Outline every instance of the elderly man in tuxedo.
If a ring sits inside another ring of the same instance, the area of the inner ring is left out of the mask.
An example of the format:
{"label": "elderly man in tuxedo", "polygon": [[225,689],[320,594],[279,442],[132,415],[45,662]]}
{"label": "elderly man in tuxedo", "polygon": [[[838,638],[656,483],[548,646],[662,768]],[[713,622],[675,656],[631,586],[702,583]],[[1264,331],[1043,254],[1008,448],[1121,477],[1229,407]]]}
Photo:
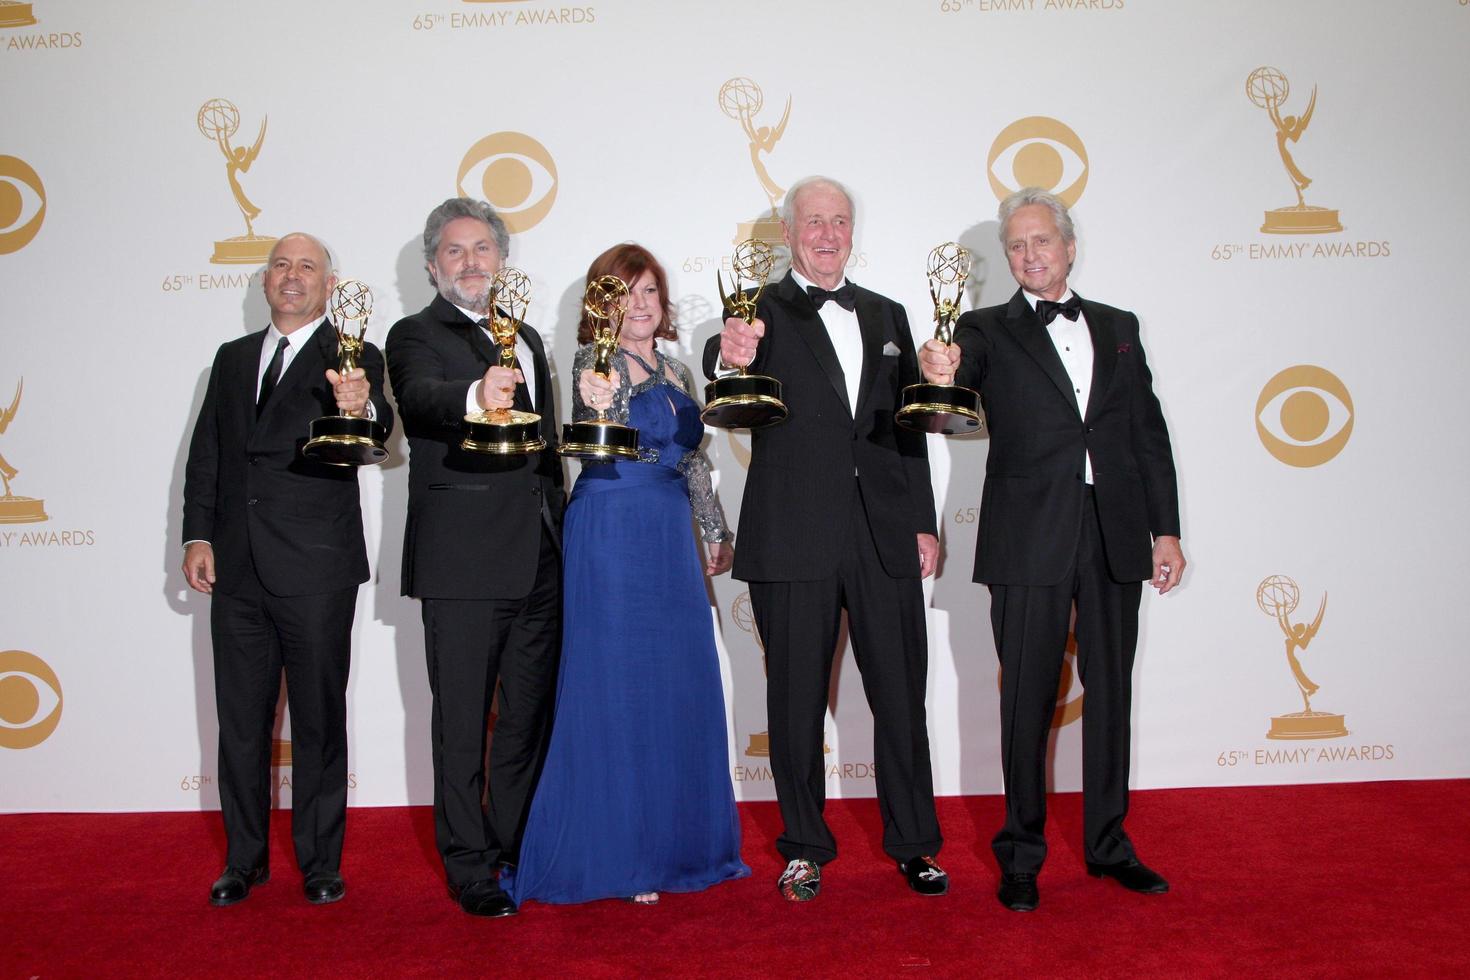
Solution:
{"label": "elderly man in tuxedo", "polygon": [[935,512],[924,437],[893,422],[903,387],[919,380],[912,337],[902,305],[847,281],[846,266],[853,247],[854,205],[846,188],[827,177],[798,181],[787,193],[782,218],[791,257],[791,272],[762,294],[753,324],[732,316],[704,351],[707,375],[741,365],[781,381],[790,416],[780,424],[753,431],[733,574],[749,584],[753,611],[766,653],[771,766],[785,827],[776,845],[788,863],[777,884],[789,901],[809,901],[819,892],[822,866],[836,856],[836,843],[822,815],[825,799],[823,732],[830,676],[842,611],[846,609],[853,652],[873,714],[877,790],[883,821],[883,846],[915,893],[940,896],[948,889],[948,876],[933,860],[943,842],[935,813],[926,716],[927,641],[921,579],[933,573],[938,554]]}
{"label": "elderly man in tuxedo", "polygon": [[219,732],[219,789],[227,839],[227,868],[211,888],[212,905],[231,906],[268,879],[271,736],[283,669],[292,724],[292,823],[296,860],[305,877],[304,896],[313,904],[335,903],[346,893],[340,870],[347,795],[346,694],[357,587],[369,577],[355,468],[316,463],[300,454],[313,419],[329,415],[367,416],[391,428],[392,414],[383,392],[383,357],[372,344],[365,344],[360,368],[338,375],[338,337],[324,310],[335,281],[329,251],[315,237],[295,232],[280,239],[269,254],[263,284],[272,320],[267,328],[220,346],[191,440],[184,493],[184,572],[191,588],[211,596],[211,626]]}
{"label": "elderly man in tuxedo", "polygon": [[[426,308],[397,322],[386,343],[390,377],[410,449],[409,495],[403,558],[402,593],[420,599],[431,693],[436,837],[451,893],[466,913],[493,918],[518,911],[498,882],[499,867],[514,863],[545,743],[560,643],[560,525],[564,499],[551,380],[544,345],[535,329],[523,324],[516,339],[517,369],[503,367],[488,328],[492,282],[509,252],[509,230],[489,203],[452,197],[430,211],[423,237],[426,268],[438,294]],[[483,410],[512,407],[539,414],[546,449],[529,455],[495,456],[461,450],[463,418]],[[498,683],[500,701],[486,773],[487,724]],[[488,811],[481,801],[488,780]]]}
{"label": "elderly man in tuxedo", "polygon": [[1002,666],[1001,711],[1006,820],[992,844],[1002,875],[998,898],[1010,910],[1032,911],[1040,900],[1035,880],[1045,857],[1045,768],[1048,737],[1073,606],[1079,673],[1087,695],[1083,714],[1084,850],[1088,872],[1144,894],[1167,892],[1167,881],[1140,862],[1122,825],[1128,808],[1131,688],[1142,580],[1150,580],[1162,595],[1178,585],[1184,569],[1175,473],[1169,437],[1146,363],[1136,315],[1080,297],[1067,284],[1077,248],[1073,224],[1064,202],[1048,192],[1029,187],[1010,196],[999,206],[1000,236],[1012,275],[1021,286],[1006,304],[963,314],[948,347],[930,339],[918,355],[927,381],[971,387],[981,394],[990,435],[973,580],[990,586],[993,635]]}

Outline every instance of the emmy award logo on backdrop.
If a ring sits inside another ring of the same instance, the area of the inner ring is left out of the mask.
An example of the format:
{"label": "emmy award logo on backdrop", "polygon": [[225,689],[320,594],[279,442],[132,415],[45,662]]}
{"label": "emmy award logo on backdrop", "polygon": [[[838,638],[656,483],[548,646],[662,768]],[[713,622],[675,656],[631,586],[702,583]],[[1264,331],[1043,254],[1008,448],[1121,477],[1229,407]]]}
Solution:
{"label": "emmy award logo on backdrop", "polygon": [[1327,600],[1325,592],[1312,623],[1290,623],[1289,616],[1298,606],[1300,595],[1297,583],[1284,575],[1272,575],[1261,581],[1256,592],[1258,606],[1262,612],[1276,620],[1285,637],[1285,656],[1304,704],[1304,710],[1273,717],[1267,738],[1282,740],[1327,739],[1349,735],[1343,715],[1314,711],[1309,700],[1320,688],[1306,675],[1297,653],[1305,651],[1321,627]]}
{"label": "emmy award logo on backdrop", "polygon": [[749,78],[735,77],[725,82],[719,90],[718,99],[721,110],[730,118],[739,122],[748,140],[751,163],[769,203],[769,212],[752,222],[739,223],[732,245],[748,239],[756,239],[773,246],[785,244],[777,207],[785,192],[771,177],[761,156],[772,152],[783,135],[791,113],[791,98],[787,97],[784,113],[776,127],[758,126],[754,117],[763,109],[764,99],[761,87]]}
{"label": "emmy award logo on backdrop", "polygon": [[1285,74],[1273,67],[1261,66],[1249,74],[1246,84],[1246,94],[1253,104],[1267,110],[1276,131],[1276,140],[1282,163],[1293,185],[1297,200],[1296,205],[1266,211],[1261,231],[1276,234],[1319,234],[1343,231],[1337,210],[1305,204],[1303,192],[1313,182],[1297,166],[1288,148],[1288,143],[1298,142],[1310,123],[1315,109],[1317,93],[1315,84],[1305,110],[1301,116],[1281,116],[1280,109],[1291,91]]}
{"label": "emmy award logo on backdrop", "polygon": [[[748,592],[743,592],[732,602],[731,613],[732,619],[740,629],[751,634],[757,645],[761,649],[764,663],[764,645],[754,621],[753,612]],[[744,751],[745,756],[763,758],[770,756],[769,735],[768,730],[749,734],[747,747]],[[831,754],[830,746],[825,743],[825,731],[823,750],[824,754]]]}
{"label": "emmy award logo on backdrop", "polygon": [[240,119],[238,109],[226,99],[209,99],[199,109],[196,122],[200,133],[217,144],[226,161],[226,171],[230,188],[246,224],[246,234],[217,241],[210,261],[215,264],[254,264],[266,262],[276,238],[256,235],[252,223],[261,210],[248,199],[239,181],[239,174],[248,171],[260,152],[265,136],[267,120],[263,117],[257,138],[251,147],[231,146],[230,139],[238,131]]}
{"label": "emmy award logo on backdrop", "polygon": [[36,24],[37,20],[34,15],[32,3],[15,0],[0,0],[0,28],[12,28],[28,26]]}
{"label": "emmy award logo on backdrop", "polygon": [[[44,509],[44,500],[12,495],[11,482],[19,472],[0,454],[0,476],[4,485],[4,495],[0,499],[0,524],[32,523],[45,521],[49,518]],[[8,408],[0,412],[0,434],[4,433],[15,417],[21,401],[24,379],[19,379],[14,397]]]}

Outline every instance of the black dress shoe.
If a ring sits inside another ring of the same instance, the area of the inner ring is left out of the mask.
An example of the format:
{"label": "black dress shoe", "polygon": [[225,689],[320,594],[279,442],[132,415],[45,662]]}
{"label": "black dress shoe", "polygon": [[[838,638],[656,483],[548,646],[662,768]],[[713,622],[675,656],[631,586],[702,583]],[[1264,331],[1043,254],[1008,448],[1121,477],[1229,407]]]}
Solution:
{"label": "black dress shoe", "polygon": [[899,871],[906,877],[909,887],[918,894],[928,896],[937,896],[946,894],[949,886],[949,876],[928,856],[920,856],[898,864]]}
{"label": "black dress shoe", "polygon": [[457,889],[456,898],[461,908],[470,915],[495,918],[515,915],[518,910],[516,904],[494,879],[484,879],[469,884]]}
{"label": "black dress shoe", "polygon": [[1089,862],[1086,866],[1088,874],[1094,877],[1106,877],[1114,879],[1124,887],[1135,892],[1146,894],[1163,894],[1169,891],[1169,884],[1164,878],[1141,863],[1135,860],[1130,862],[1107,865],[1094,864]]}
{"label": "black dress shoe", "polygon": [[999,902],[1012,911],[1025,912],[1035,910],[1039,904],[1039,893],[1036,883],[1036,875],[1031,873],[1004,873],[997,895]]}
{"label": "black dress shoe", "polygon": [[345,884],[340,874],[329,872],[316,872],[307,876],[304,885],[304,893],[308,902],[317,905],[329,904],[341,900],[345,893]]}
{"label": "black dress shoe", "polygon": [[247,898],[255,885],[264,884],[269,881],[269,869],[265,867],[250,869],[227,867],[220,877],[213,883],[210,894],[210,904],[219,907],[229,906]]}

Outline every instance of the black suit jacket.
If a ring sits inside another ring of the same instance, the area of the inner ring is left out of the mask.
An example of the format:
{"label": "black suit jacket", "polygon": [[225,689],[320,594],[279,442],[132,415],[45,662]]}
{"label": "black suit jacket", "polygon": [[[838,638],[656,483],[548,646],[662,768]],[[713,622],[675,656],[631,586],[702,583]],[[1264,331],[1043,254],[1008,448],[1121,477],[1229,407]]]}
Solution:
{"label": "black suit jacket", "polygon": [[1152,536],[1180,534],[1177,485],[1169,438],[1139,338],[1138,320],[1132,313],[1083,299],[1081,305],[1093,343],[1093,376],[1085,419],[1080,413],[1072,386],[1050,337],[1021,290],[1007,304],[965,313],[958,321],[953,340],[963,351],[956,383],[980,391],[990,436],[973,580],[980,583],[1041,586],[1058,584],[1070,570],[1082,519],[1085,456],[1091,452],[1096,503],[1111,577],[1123,583],[1152,577]]}
{"label": "black suit jacket", "polygon": [[[783,423],[751,431],[752,455],[741,508],[734,576],[745,581],[811,581],[833,574],[842,555],[856,507],[863,509],[885,571],[894,578],[919,576],[916,533],[937,533],[924,436],[894,424],[902,388],[919,380],[913,341],[902,305],[857,286],[856,305],[864,356],[856,410],[848,405],[847,385],[827,331],[811,301],[789,274],[762,295],[757,312],[767,328],[749,372],[780,379],[790,415]],[[703,368],[713,378],[719,358],[719,335],[707,343]]]}
{"label": "black suit jacket", "polygon": [[480,328],[440,295],[423,310],[398,322],[389,332],[386,347],[391,382],[410,449],[409,497],[403,558],[402,594],[423,598],[470,599],[520,599],[529,593],[535,579],[543,521],[558,535],[564,500],[562,467],[556,453],[557,431],[550,376],[542,340],[533,328],[523,325],[520,333],[533,353],[533,365],[519,364],[523,372],[534,372],[537,412],[548,448],[536,455],[499,457],[460,450],[467,389],[499,360],[499,349]]}
{"label": "black suit jacket", "polygon": [[[237,592],[253,565],[265,589],[278,596],[314,595],[356,586],[368,578],[356,468],[320,464],[300,455],[313,419],[339,413],[325,370],[338,367],[337,336],[329,320],[322,322],[290,362],[258,421],[255,410],[263,330],[224,344],[218,350],[191,441],[185,478],[183,539],[210,541],[215,555],[217,589],[227,594]],[[366,343],[362,359],[378,421],[391,431],[394,416],[383,392],[384,360],[376,347]]]}

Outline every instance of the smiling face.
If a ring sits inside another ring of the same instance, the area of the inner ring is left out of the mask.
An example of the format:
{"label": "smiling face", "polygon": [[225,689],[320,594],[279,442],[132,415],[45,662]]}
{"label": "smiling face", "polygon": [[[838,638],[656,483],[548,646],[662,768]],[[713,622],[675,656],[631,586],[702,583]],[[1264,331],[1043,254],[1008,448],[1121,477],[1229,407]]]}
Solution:
{"label": "smiling face", "polygon": [[501,266],[501,256],[492,230],[488,224],[473,217],[459,217],[445,224],[432,262],[428,263],[428,269],[441,295],[455,305],[480,313],[486,312],[493,278]]}
{"label": "smiling face", "polygon": [[1011,274],[1023,288],[1034,295],[1053,302],[1060,300],[1067,290],[1067,279],[1075,257],[1075,241],[1066,241],[1058,228],[1052,210],[1043,204],[1029,204],[1017,209],[1007,221],[1003,240]]}
{"label": "smiling face", "polygon": [[816,183],[801,188],[794,202],[794,222],[783,224],[786,241],[791,253],[791,266],[811,282],[826,289],[834,289],[841,284],[852,248],[853,229],[851,204],[843,193],[828,184]]}
{"label": "smiling face", "polygon": [[281,333],[287,334],[318,319],[324,314],[327,297],[336,282],[325,249],[308,235],[293,234],[280,239],[272,250],[263,281],[264,289],[273,322]]}
{"label": "smiling face", "polygon": [[651,270],[645,270],[630,286],[622,329],[622,336],[626,339],[641,344],[650,340],[657,333],[663,322],[664,299],[660,293],[657,281]]}

